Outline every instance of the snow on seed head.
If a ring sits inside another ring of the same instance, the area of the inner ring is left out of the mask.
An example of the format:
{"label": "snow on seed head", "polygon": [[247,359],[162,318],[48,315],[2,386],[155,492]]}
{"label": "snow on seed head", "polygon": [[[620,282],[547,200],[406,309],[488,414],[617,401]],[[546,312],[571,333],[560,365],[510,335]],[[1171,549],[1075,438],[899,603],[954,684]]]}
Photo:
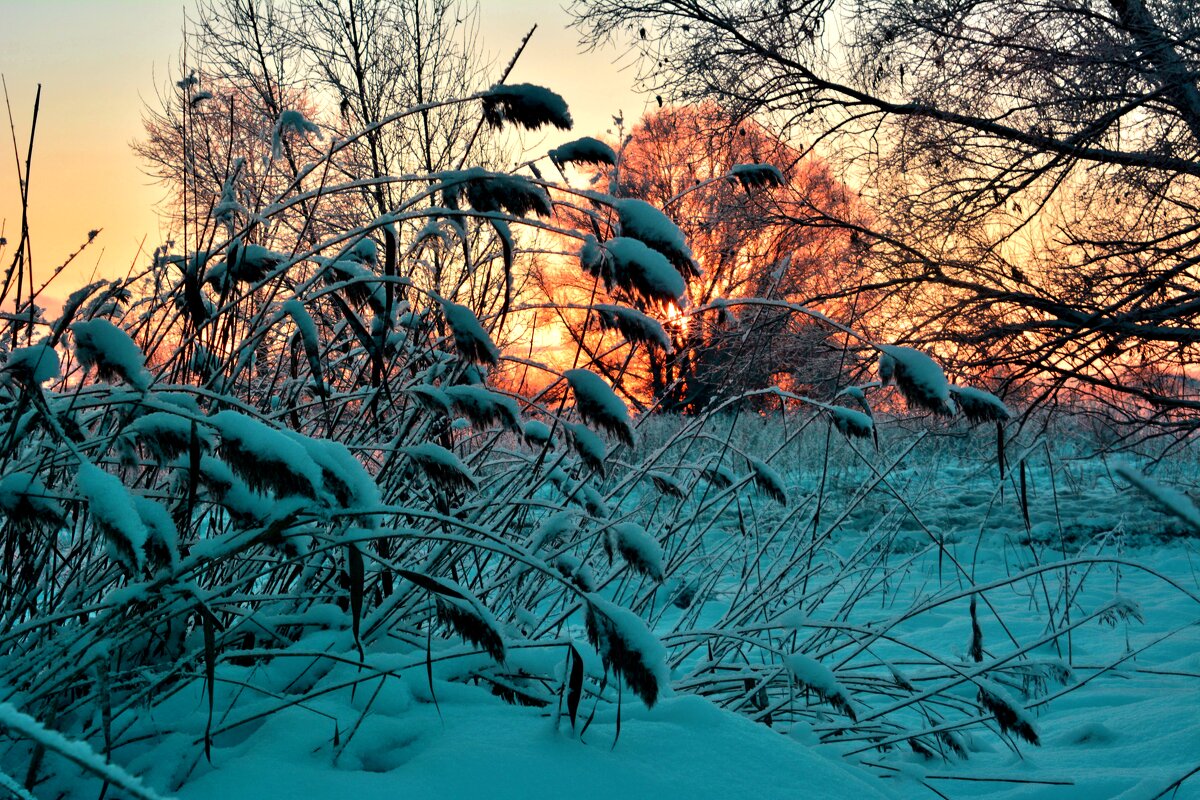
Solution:
{"label": "snow on seed head", "polygon": [[563,373],[576,398],[576,407],[581,417],[586,423],[609,433],[628,446],[634,446],[633,431],[626,406],[615,394],[608,384],[596,374],[584,369],[571,369]]}
{"label": "snow on seed head", "polygon": [[927,354],[909,347],[889,345],[878,345],[881,355],[879,363],[880,378],[884,383],[894,381],[901,394],[910,405],[941,415],[953,415],[956,409],[950,394],[949,384],[940,366]]}
{"label": "snow on seed head", "polygon": [[533,131],[548,124],[564,130],[571,129],[573,122],[566,103],[562,97],[546,88],[530,84],[497,84],[492,86],[482,98],[485,119],[493,128],[500,128],[507,122]]}
{"label": "snow on seed head", "polygon": [[104,319],[94,319],[72,324],[71,328],[75,338],[75,355],[86,369],[95,368],[98,375],[102,380],[109,381],[118,378],[136,389],[145,390],[149,385],[150,377],[144,367],[145,357],[126,332]]}

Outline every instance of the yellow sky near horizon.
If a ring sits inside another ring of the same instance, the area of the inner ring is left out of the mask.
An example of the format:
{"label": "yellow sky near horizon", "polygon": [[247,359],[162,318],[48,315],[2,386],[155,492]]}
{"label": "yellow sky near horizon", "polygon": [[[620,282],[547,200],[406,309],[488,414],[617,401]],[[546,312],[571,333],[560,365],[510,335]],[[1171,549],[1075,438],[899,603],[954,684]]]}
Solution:
{"label": "yellow sky near horizon", "polygon": [[[185,11],[191,4],[156,0],[0,0],[0,71],[7,85],[20,160],[23,166],[38,82],[42,91],[30,182],[30,228],[35,271],[40,281],[87,240],[88,230],[101,229],[102,233],[47,291],[47,298],[61,297],[93,275],[113,278],[141,265],[166,235],[153,208],[163,193],[142,170],[129,145],[141,135],[144,105],[174,81]],[[620,110],[632,121],[655,102],[631,91],[635,71],[628,56],[614,49],[582,54],[558,0],[480,0],[482,42],[497,71],[508,61],[522,36],[536,23],[539,27],[509,80],[540,83],[560,93],[570,105],[576,128],[570,134],[529,138],[535,153],[574,136],[603,134]],[[0,264],[9,265],[20,231],[21,208],[13,141],[5,114],[0,144],[0,228],[9,245],[0,248]]]}

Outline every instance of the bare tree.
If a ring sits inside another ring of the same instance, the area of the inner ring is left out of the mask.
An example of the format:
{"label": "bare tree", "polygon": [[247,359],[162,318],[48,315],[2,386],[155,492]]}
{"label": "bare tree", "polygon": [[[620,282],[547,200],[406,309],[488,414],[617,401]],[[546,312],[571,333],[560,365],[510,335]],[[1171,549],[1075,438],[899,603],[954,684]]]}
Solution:
{"label": "bare tree", "polygon": [[[848,232],[831,227],[794,225],[815,208],[834,208],[847,220],[855,215],[853,198],[818,158],[806,157],[754,121],[740,122],[712,103],[667,108],[646,115],[621,139],[616,167],[589,171],[593,184],[605,185],[614,196],[643,200],[663,210],[684,234],[693,260],[679,271],[687,278],[689,308],[660,307],[631,296],[622,300],[663,321],[672,349],[648,347],[637,357],[621,349],[601,357],[619,336],[603,316],[581,310],[561,313],[575,346],[584,348],[633,399],[670,411],[697,412],[732,394],[779,384],[809,392],[845,367],[841,344],[807,317],[798,317],[783,307],[745,308],[728,304],[730,299],[755,297],[786,302],[863,281]],[[540,283],[550,298],[586,307],[596,299],[597,284],[571,270],[550,270]],[[621,229],[618,215],[607,213],[596,220],[603,236]],[[856,318],[850,304],[831,300],[826,310],[844,320]]]}
{"label": "bare tree", "polygon": [[[1002,383],[1038,383],[1041,398],[1067,388],[1125,404],[1137,418],[1192,429],[1200,400],[1192,380],[1200,337],[1200,225],[1196,222],[1200,198],[1200,20],[1185,0],[1032,0],[1022,3],[885,0],[749,3],[720,0],[579,0],[572,7],[587,42],[624,34],[646,57],[643,78],[664,96],[686,100],[714,98],[744,115],[765,114],[830,159],[875,210],[869,225],[843,220],[858,236],[880,279],[868,288],[889,291],[893,336],[934,345],[962,369],[989,374]],[[826,298],[859,291],[851,286]]]}
{"label": "bare tree", "polygon": [[[324,262],[381,276],[382,306],[371,313],[382,321],[406,310],[405,280],[416,279],[442,297],[466,304],[483,318],[501,317],[520,287],[514,280],[513,243],[504,223],[448,212],[442,216],[412,213],[413,207],[441,208],[446,194],[436,188],[467,163],[490,169],[510,161],[511,138],[478,135],[484,122],[479,102],[462,102],[505,77],[482,54],[475,8],[459,0],[293,0],[200,0],[189,22],[181,77],[146,114],[146,138],[134,147],[168,191],[166,208],[179,240],[159,249],[159,261],[177,266],[191,298],[184,320],[200,326],[209,317],[199,286],[218,289],[217,303],[239,301],[233,274],[243,246],[266,247],[272,260],[300,262],[290,280],[303,281]],[[214,351],[233,333],[208,330],[197,344]],[[342,319],[348,310],[330,307],[330,325]],[[185,260],[171,254],[180,250],[197,254]],[[398,263],[421,274],[398,274]],[[247,307],[251,315],[269,292]],[[254,274],[241,286],[255,286]]]}

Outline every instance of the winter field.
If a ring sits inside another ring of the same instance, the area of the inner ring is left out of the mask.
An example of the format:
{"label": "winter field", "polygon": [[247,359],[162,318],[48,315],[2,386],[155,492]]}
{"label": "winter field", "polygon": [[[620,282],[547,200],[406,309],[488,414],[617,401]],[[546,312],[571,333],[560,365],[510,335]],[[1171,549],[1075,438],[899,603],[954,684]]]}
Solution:
{"label": "winter field", "polygon": [[[1200,800],[1200,87],[1200,30],[1191,0],[1049,0],[961,4],[930,0],[572,0],[560,21],[583,48],[623,47],[614,64],[645,101],[641,118],[605,108],[585,132],[564,95],[521,71],[537,25],[510,36],[499,59],[483,46],[491,17],[460,0],[195,0],[167,80],[145,99],[132,152],[161,193],[161,228],[113,278],[98,225],[59,263],[47,262],[32,211],[40,165],[42,83],[19,122],[4,78],[19,201],[0,228],[0,800],[221,800],[437,798],[948,800]],[[597,72],[574,85],[590,101],[613,102]],[[92,120],[74,109],[66,131],[82,145]],[[552,35],[547,85],[570,47]],[[70,195],[98,194],[66,177]]]}
{"label": "winter field", "polygon": [[[195,666],[156,686],[149,667],[123,678],[110,707],[82,713],[74,724],[97,731],[91,747],[47,743],[37,797],[84,797],[101,793],[104,770],[124,769],[108,796],[181,797],[381,797],[427,792],[446,797],[546,797],[566,791],[580,797],[864,797],[1117,798],[1200,797],[1200,783],[1188,781],[1200,753],[1200,590],[1196,530],[1114,473],[1114,461],[1091,454],[1091,441],[1068,425],[1008,444],[1009,472],[1001,482],[991,426],[881,422],[878,451],[870,439],[848,439],[811,419],[727,415],[708,420],[703,440],[680,448],[687,421],[649,419],[628,461],[679,456],[678,466],[771,459],[785,497],[733,465],[730,484],[701,477],[679,498],[646,480],[607,491],[602,501],[611,515],[640,520],[663,547],[641,546],[666,574],[661,581],[634,577],[593,541],[595,591],[633,607],[667,648],[670,666],[653,707],[614,687],[578,608],[532,603],[503,622],[487,620],[510,645],[501,663],[487,653],[486,635],[454,621],[420,636],[372,637],[369,613],[358,635],[345,604],[274,599],[294,611],[243,615],[232,647],[213,664],[211,719],[201,623],[189,621],[179,644],[196,652]],[[510,538],[537,552],[567,552],[572,538],[587,538],[586,510],[551,513]],[[1159,463],[1159,484],[1194,481],[1197,453],[1186,449]],[[558,637],[518,645],[555,614],[563,621]],[[12,776],[30,757],[29,745],[8,746],[3,764]],[[26,729],[10,704],[4,723],[36,743],[53,734]],[[140,599],[119,588],[95,607],[129,607]],[[550,508],[562,500],[549,482],[533,494]],[[632,648],[653,657],[655,649],[632,624]],[[98,642],[75,658],[121,657]],[[524,444],[510,435],[494,453],[519,452]],[[569,708],[574,684],[581,696],[574,726]],[[111,767],[96,751],[111,741]],[[810,547],[819,504],[818,547]]]}
{"label": "winter field", "polygon": [[[882,752],[872,744],[870,716],[888,702],[855,703],[860,728],[838,735],[844,718],[811,696],[797,700],[808,712],[771,730],[745,692],[719,692],[717,685],[697,689],[721,698],[724,712],[678,688],[649,711],[627,700],[617,738],[614,709],[602,710],[581,742],[550,711],[502,706],[481,687],[436,683],[440,718],[421,668],[370,688],[371,703],[344,690],[217,741],[212,768],[189,746],[203,732],[202,698],[194,696],[163,712],[173,720],[194,718],[188,750],[197,772],[180,797],[380,796],[425,791],[451,797],[543,797],[566,790],[580,798],[645,797],[727,798],[744,792],[759,797],[1137,798],[1200,797],[1200,782],[1180,783],[1200,765],[1200,545],[1195,530],[1111,473],[1112,467],[1065,431],[1036,440],[1027,455],[1028,529],[1021,507],[1019,479],[999,480],[990,436],[961,432],[925,440],[887,471],[886,486],[872,485],[876,472],[903,453],[908,432],[892,431],[880,456],[869,447],[836,447],[826,485],[830,543],[813,560],[811,594],[820,600],[814,612],[785,611],[778,624],[835,665],[843,652],[820,646],[823,625],[861,625],[860,637],[917,609],[929,609],[897,623],[871,650],[920,692],[945,695],[927,713],[946,716],[963,752],[919,752],[894,734]],[[667,597],[690,581],[704,582],[715,561],[728,570],[694,601],[695,628],[720,629],[750,569],[770,571],[783,552],[745,534],[737,510],[729,509],[664,586]],[[812,431],[777,455],[792,504],[811,505],[819,489],[822,431]],[[968,675],[985,674],[1021,707],[1039,739],[1037,747],[1010,733],[999,735]],[[314,720],[318,710],[348,725],[369,705],[375,712],[334,766],[328,719]],[[744,453],[771,453],[779,419],[744,423],[737,435]],[[970,585],[996,587],[977,595],[985,660],[972,661],[970,603],[959,595]],[[787,511],[752,491],[739,512],[769,526]],[[686,615],[669,606],[654,611],[656,632],[669,642]],[[846,666],[837,679],[851,692],[881,680],[877,671]],[[1196,475],[1196,454],[1188,451],[1163,465],[1178,478]],[[314,687],[353,681],[355,666],[331,669]],[[157,748],[144,756],[149,775],[159,775]],[[673,672],[684,685],[695,654]],[[322,637],[347,644],[344,625]],[[826,576],[862,572],[834,587]],[[877,696],[900,702],[907,692],[883,690]],[[1053,628],[1074,630],[1046,642]]]}

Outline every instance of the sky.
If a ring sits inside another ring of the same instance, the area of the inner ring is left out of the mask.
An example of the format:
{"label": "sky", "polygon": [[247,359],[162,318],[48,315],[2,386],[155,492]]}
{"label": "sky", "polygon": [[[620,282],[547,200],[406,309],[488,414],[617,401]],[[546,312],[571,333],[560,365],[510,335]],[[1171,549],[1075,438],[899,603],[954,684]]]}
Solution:
{"label": "sky", "polygon": [[[0,71],[6,84],[20,160],[24,162],[37,86],[42,87],[30,182],[30,228],[35,271],[39,278],[47,276],[86,240],[89,230],[102,229],[94,243],[60,276],[47,295],[61,297],[91,277],[117,277],[144,263],[165,236],[154,209],[164,193],[145,173],[129,145],[141,135],[144,104],[155,101],[158,90],[174,82],[187,3],[133,0],[0,0]],[[577,126],[570,134],[530,142],[543,149],[575,136],[602,134],[621,110],[632,121],[648,108],[647,99],[631,91],[635,71],[628,54],[615,49],[582,54],[559,0],[480,0],[481,39],[498,72],[507,63],[523,35],[536,23],[538,27],[509,81],[539,83],[560,93],[569,104]],[[5,117],[0,124],[0,226],[10,245],[0,248],[0,262],[7,266],[19,236],[21,211],[12,133]]]}

